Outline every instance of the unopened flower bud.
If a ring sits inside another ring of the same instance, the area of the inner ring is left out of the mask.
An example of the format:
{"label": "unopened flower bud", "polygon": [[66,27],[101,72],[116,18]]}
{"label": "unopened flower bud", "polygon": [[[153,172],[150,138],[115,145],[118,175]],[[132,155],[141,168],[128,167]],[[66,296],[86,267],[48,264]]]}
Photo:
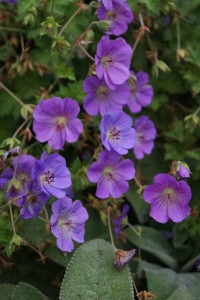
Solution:
{"label": "unopened flower bud", "polygon": [[97,21],[97,25],[99,29],[103,31],[107,31],[110,30],[111,21],[107,20],[103,20],[98,22]]}
{"label": "unopened flower bud", "polygon": [[57,29],[59,25],[59,24],[55,22],[54,18],[52,16],[48,16],[46,19],[41,25],[40,35],[49,35],[53,37],[56,37],[57,35]]}
{"label": "unopened flower bud", "polygon": [[179,177],[183,179],[185,178],[189,178],[190,176],[190,171],[189,167],[185,162],[177,161],[174,166],[176,172]]}

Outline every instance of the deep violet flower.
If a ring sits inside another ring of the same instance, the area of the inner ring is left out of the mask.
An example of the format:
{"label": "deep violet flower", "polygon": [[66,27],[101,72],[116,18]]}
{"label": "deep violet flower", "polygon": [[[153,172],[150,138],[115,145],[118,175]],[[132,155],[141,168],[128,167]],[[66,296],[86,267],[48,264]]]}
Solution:
{"label": "deep violet flower", "polygon": [[52,195],[58,198],[63,198],[66,194],[66,190],[70,185],[71,187],[71,176],[69,170],[66,166],[66,162],[64,158],[58,154],[56,153],[50,154],[52,155],[47,156],[46,152],[43,152],[41,156],[40,160],[36,160],[32,170],[32,177],[33,181],[37,181],[39,184],[43,192],[48,195]]}
{"label": "deep violet flower", "polygon": [[17,189],[12,186],[8,191],[6,195],[9,201],[11,199],[9,198],[14,198],[19,197],[16,202],[13,202],[13,204],[17,204],[17,203],[20,198],[20,196],[23,196],[27,191],[27,185],[31,180],[31,171],[33,166],[35,162],[35,158],[33,156],[24,154],[14,158],[12,163],[12,167],[8,167],[0,176],[0,189],[5,189],[8,182],[8,181],[12,179],[15,171],[15,179],[19,180],[20,185],[19,189]]}
{"label": "deep violet flower", "polygon": [[134,126],[136,133],[136,142],[135,146],[133,150],[135,155],[137,159],[142,159],[144,156],[144,154],[149,154],[152,152],[154,145],[154,140],[156,136],[156,130],[153,122],[146,116],[142,116],[138,118],[137,119]]}
{"label": "deep violet flower", "polygon": [[79,115],[80,108],[76,101],[70,98],[66,98],[62,99],[57,97],[52,97],[51,99],[45,100],[40,101],[38,105],[35,107],[33,115],[34,120],[33,125],[33,129],[36,135],[36,139],[41,142],[48,142],[51,147],[56,150],[62,149],[65,142],[72,143],[77,141],[80,134],[82,132],[83,126],[81,122],[77,117],[78,113]]}
{"label": "deep violet flower", "polygon": [[84,108],[88,114],[92,116],[96,116],[99,112],[102,116],[103,115],[108,112],[111,111],[121,110],[123,105],[125,105],[129,96],[129,86],[126,82],[121,85],[117,86],[115,90],[110,89],[107,85],[104,79],[99,80],[97,77],[91,76],[84,81],[83,85],[83,89],[86,94],[86,96],[84,100]]}
{"label": "deep violet flower", "polygon": [[20,212],[20,216],[24,219],[35,218],[37,218],[40,212],[42,211],[44,204],[46,204],[49,198],[49,196],[43,192],[37,182],[35,182],[31,181],[27,186],[27,191],[25,195],[19,200],[18,201],[18,205],[21,206]]}
{"label": "deep violet flower", "polygon": [[111,10],[113,9],[113,5],[112,0],[98,0],[98,2],[102,2],[102,3],[106,9]]}
{"label": "deep violet flower", "polygon": [[86,209],[82,205],[81,201],[77,200],[73,202],[70,198],[65,197],[55,201],[52,205],[52,211],[53,213],[50,219],[51,226],[51,230],[53,234],[57,240],[57,246],[60,250],[64,251],[71,252],[74,248],[73,240],[79,243],[83,243],[84,241],[85,227],[85,223],[88,218],[88,214]]}
{"label": "deep violet flower", "polygon": [[120,154],[127,154],[129,149],[133,148],[135,144],[136,140],[136,135],[135,131],[132,127],[133,123],[131,117],[125,113],[121,111],[117,111],[119,112],[111,112],[104,115],[100,124],[101,136],[101,140],[103,144],[108,151],[113,150],[119,153]]}
{"label": "deep violet flower", "polygon": [[177,181],[173,176],[166,174],[157,174],[154,178],[154,183],[145,188],[143,193],[144,201],[151,204],[150,216],[160,223],[166,223],[170,218],[174,222],[180,222],[185,219],[189,215],[190,211],[190,207],[189,207],[188,203],[191,199],[192,194],[189,185],[184,181]]}
{"label": "deep violet flower", "polygon": [[123,218],[124,220],[127,216],[129,209],[129,205],[127,204],[125,204],[122,209],[121,214],[120,216],[115,218],[114,220],[113,218],[113,222],[115,225],[114,231],[115,235],[119,235],[120,232],[122,228],[122,224]]}
{"label": "deep violet flower", "polygon": [[116,88],[116,85],[120,85],[124,83],[128,79],[130,74],[129,70],[131,61],[132,49],[123,38],[118,38],[114,40],[110,40],[109,36],[103,36],[97,46],[96,57],[95,55],[96,72],[99,79],[103,79],[104,78],[109,88],[114,89]]}
{"label": "deep violet flower", "polygon": [[128,80],[130,88],[130,95],[128,99],[127,104],[131,112],[136,113],[140,112],[142,108],[142,107],[146,107],[151,104],[153,96],[153,90],[152,86],[148,84],[149,80],[149,78],[148,74],[142,71],[143,72],[135,73],[131,72],[132,76],[130,76],[129,80]]}
{"label": "deep violet flower", "polygon": [[129,187],[127,181],[134,178],[135,174],[135,170],[133,162],[129,159],[120,160],[121,156],[117,153],[115,151],[111,151],[103,150],[100,154],[97,162],[95,162],[89,167],[87,175],[90,182],[97,183],[96,196],[102,199],[108,198],[110,195],[114,198],[119,198],[123,194],[127,192]]}
{"label": "deep violet flower", "polygon": [[118,36],[125,33],[126,32],[128,28],[128,24],[129,24],[133,21],[134,17],[132,12],[125,0],[112,0],[113,8],[111,9],[106,8],[104,4],[102,4],[98,10],[98,16],[99,20],[107,20],[111,21],[111,24],[108,32],[106,33]]}

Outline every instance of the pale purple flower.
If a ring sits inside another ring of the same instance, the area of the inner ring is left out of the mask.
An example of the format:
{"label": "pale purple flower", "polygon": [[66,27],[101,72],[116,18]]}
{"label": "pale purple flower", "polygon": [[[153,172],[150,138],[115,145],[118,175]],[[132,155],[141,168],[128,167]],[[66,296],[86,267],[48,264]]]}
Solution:
{"label": "pale purple flower", "polygon": [[120,232],[122,228],[122,224],[123,218],[124,220],[127,216],[129,209],[129,205],[127,204],[125,204],[122,209],[121,214],[120,216],[115,218],[114,220],[113,218],[113,222],[115,225],[114,231],[115,235],[119,235]]}
{"label": "pale purple flower", "polygon": [[113,0],[112,2],[113,6],[112,9],[106,8],[104,4],[102,2],[102,4],[98,10],[98,16],[99,20],[107,20],[111,21],[111,24],[108,32],[106,33],[118,36],[125,33],[126,32],[128,28],[128,24],[129,24],[133,21],[134,17],[132,12],[129,6],[126,2],[125,0]]}
{"label": "pale purple flower", "polygon": [[100,154],[97,162],[95,162],[89,167],[87,175],[90,182],[97,183],[96,196],[102,199],[108,198],[110,195],[114,198],[118,198],[128,191],[129,186],[127,181],[134,178],[135,174],[135,170],[133,162],[129,159],[120,160],[121,156],[117,153],[115,151],[111,151],[103,150]]}
{"label": "pale purple flower", "polygon": [[153,96],[153,90],[152,86],[148,84],[149,80],[149,78],[148,74],[142,71],[138,73],[131,72],[132,76],[130,76],[129,80],[128,80],[130,88],[130,95],[127,104],[131,112],[136,113],[140,112],[142,108],[142,107],[146,107],[151,104]]}
{"label": "pale purple flower", "polygon": [[134,126],[136,133],[136,142],[135,146],[133,150],[135,155],[137,159],[142,159],[144,156],[144,154],[151,154],[152,151],[154,146],[154,140],[156,136],[156,130],[153,122],[146,116],[140,116],[136,121]]}
{"label": "pale purple flower", "polygon": [[72,184],[71,180],[71,176],[69,170],[66,166],[66,162],[64,158],[58,154],[56,153],[50,154],[48,157],[46,153],[47,152],[43,152],[41,156],[40,160],[36,160],[32,170],[32,177],[33,181],[37,181],[39,184],[43,192],[48,195],[52,195],[58,198],[63,198],[66,194],[66,189]]}
{"label": "pale purple flower", "polygon": [[96,116],[99,112],[102,116],[103,115],[108,112],[111,111],[121,110],[123,105],[125,105],[129,96],[129,87],[127,83],[126,82],[121,85],[115,87],[117,88],[113,90],[108,87],[104,79],[99,80],[97,77],[91,76],[84,81],[83,85],[83,89],[86,94],[86,96],[84,100],[84,108],[88,114],[92,116]]}
{"label": "pale purple flower", "polygon": [[100,124],[101,138],[101,140],[103,144],[108,151],[114,150],[120,154],[127,154],[129,149],[133,148],[135,144],[136,140],[136,134],[134,129],[132,128],[133,122],[131,117],[125,113],[121,111],[116,111],[118,112],[111,112],[104,115]]}
{"label": "pale purple flower", "polygon": [[192,194],[189,185],[184,181],[177,181],[173,176],[166,174],[157,174],[154,178],[154,183],[145,188],[143,193],[144,201],[151,204],[150,216],[160,223],[166,223],[170,218],[174,222],[180,222],[185,219],[189,215],[190,211],[190,207],[189,207],[188,203],[191,199]]}
{"label": "pale purple flower", "polygon": [[27,186],[27,191],[25,195],[20,199],[18,201],[18,205],[21,206],[20,212],[20,216],[24,219],[35,218],[37,218],[40,212],[42,211],[44,204],[46,204],[49,198],[49,196],[43,192],[37,182],[35,182],[31,181]]}
{"label": "pale purple flower", "polygon": [[118,38],[114,40],[110,40],[109,36],[103,36],[97,46],[96,57],[95,55],[96,72],[99,79],[103,79],[104,78],[107,84],[111,89],[115,89],[117,85],[121,85],[129,78],[130,74],[129,70],[131,61],[132,49],[122,37]]}
{"label": "pale purple flower", "polygon": [[15,171],[15,179],[19,180],[20,185],[19,189],[17,189],[13,186],[7,191],[6,195],[8,199],[13,198],[19,197],[14,204],[18,203],[18,201],[22,195],[23,196],[27,191],[27,185],[31,180],[31,171],[33,166],[35,162],[35,158],[33,156],[24,154],[18,156],[14,158],[12,163],[12,167],[9,167],[6,169],[4,171],[0,176],[0,189],[5,189],[8,182],[10,180],[13,178]]}
{"label": "pale purple flower", "polygon": [[77,200],[73,202],[70,198],[65,197],[55,201],[52,205],[52,211],[53,213],[50,219],[51,226],[51,230],[53,234],[57,239],[56,243],[58,248],[63,251],[71,252],[74,248],[73,240],[79,243],[83,243],[84,241],[85,227],[85,223],[88,218],[88,214],[86,209],[82,205],[81,201]]}
{"label": "pale purple flower", "polygon": [[10,154],[19,154],[20,148],[19,146],[16,147],[11,149],[7,151],[3,154],[3,161],[5,161]]}
{"label": "pale purple flower", "polygon": [[113,9],[113,3],[112,2],[114,1],[110,0],[98,0],[98,2],[101,2],[104,6],[106,9],[111,10]]}
{"label": "pale purple flower", "polygon": [[66,98],[62,99],[57,97],[54,97],[47,100],[43,100],[35,107],[33,115],[34,120],[33,125],[33,129],[36,135],[36,139],[41,142],[48,142],[51,147],[56,150],[59,150],[63,148],[65,142],[72,143],[77,141],[80,134],[82,132],[83,126],[81,122],[77,117],[78,113],[79,115],[80,108],[76,101],[70,98]]}

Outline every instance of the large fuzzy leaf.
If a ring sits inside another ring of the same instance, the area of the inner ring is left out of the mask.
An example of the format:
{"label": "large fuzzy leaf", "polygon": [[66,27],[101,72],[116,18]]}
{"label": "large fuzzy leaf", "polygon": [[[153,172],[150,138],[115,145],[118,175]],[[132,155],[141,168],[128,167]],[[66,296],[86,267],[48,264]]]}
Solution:
{"label": "large fuzzy leaf", "polygon": [[62,285],[60,295],[60,300],[68,300],[66,299],[75,300],[75,299],[90,300],[98,299],[105,300],[114,300],[118,299],[129,300],[134,299],[132,284],[129,270],[126,265],[121,271],[114,269],[113,264],[115,257],[115,252],[111,244],[101,239],[95,239],[79,247],[76,251],[70,263],[67,268]]}

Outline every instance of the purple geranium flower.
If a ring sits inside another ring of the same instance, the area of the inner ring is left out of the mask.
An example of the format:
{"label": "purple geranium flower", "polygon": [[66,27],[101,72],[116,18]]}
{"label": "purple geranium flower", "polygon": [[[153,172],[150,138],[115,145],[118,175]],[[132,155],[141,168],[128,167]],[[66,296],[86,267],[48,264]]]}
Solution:
{"label": "purple geranium flower", "polygon": [[46,152],[43,152],[41,156],[40,160],[37,160],[34,165],[32,171],[32,177],[34,181],[38,181],[39,184],[44,193],[48,195],[52,195],[58,198],[63,198],[66,194],[66,190],[70,185],[71,187],[71,176],[69,170],[66,166],[66,162],[64,158],[58,154],[56,153],[50,154],[52,155],[47,156]]}
{"label": "purple geranium flower", "polygon": [[125,0],[113,0],[112,3],[113,5],[112,9],[106,8],[104,4],[102,4],[98,10],[98,16],[99,20],[107,20],[111,21],[110,30],[106,33],[118,36],[126,32],[128,28],[128,24],[129,24],[133,21],[134,17],[132,12]]}
{"label": "purple geranium flower", "polygon": [[107,112],[112,111],[121,110],[123,105],[125,105],[129,96],[129,87],[127,83],[123,83],[122,85],[118,86],[117,85],[115,90],[110,89],[107,85],[104,79],[99,80],[97,77],[91,76],[84,81],[83,88],[85,93],[87,94],[84,100],[84,108],[88,114],[92,115],[90,116],[96,116],[99,112],[102,116],[103,115]]}
{"label": "purple geranium flower", "polygon": [[130,46],[126,42],[123,38],[118,38],[114,40],[110,40],[109,36],[103,36],[97,46],[97,50],[95,58],[96,70],[97,75],[100,80],[104,78],[109,88],[114,89],[116,88],[116,85],[120,85],[124,83],[128,79],[130,74],[129,70],[131,61],[132,50]]}
{"label": "purple geranium flower", "polygon": [[166,174],[157,174],[154,178],[154,183],[150,185],[145,189],[143,193],[144,201],[151,204],[150,216],[160,223],[166,223],[170,218],[174,222],[180,222],[188,216],[190,212],[190,208],[188,204],[191,198],[191,191],[189,185],[184,181],[177,181],[173,176]]}
{"label": "purple geranium flower", "polygon": [[98,2],[102,2],[106,9],[111,10],[113,9],[113,5],[112,0],[98,0]]}
{"label": "purple geranium flower", "polygon": [[152,152],[154,145],[154,140],[156,136],[156,130],[153,122],[146,116],[141,116],[136,120],[134,128],[135,128],[136,134],[136,143],[134,149],[134,153],[137,159],[142,159],[144,156],[144,154],[149,154]]}
{"label": "purple geranium flower", "polygon": [[129,159],[127,159],[120,161],[120,156],[117,152],[111,151],[103,150],[100,154],[97,162],[95,162],[89,167],[87,175],[90,182],[97,183],[96,196],[102,199],[108,198],[110,195],[114,198],[119,198],[123,194],[127,192],[129,187],[127,181],[134,178],[135,174],[135,170],[133,162]]}
{"label": "purple geranium flower", "polygon": [[53,234],[57,239],[57,246],[60,250],[70,252],[74,249],[74,245],[72,241],[73,240],[79,243],[83,243],[84,241],[85,227],[85,223],[88,218],[88,214],[86,209],[82,205],[81,201],[77,200],[73,202],[70,198],[66,197],[59,199],[52,204],[52,211],[53,213],[50,220],[51,226],[51,230]]}
{"label": "purple geranium flower", "polygon": [[113,218],[113,223],[115,224],[115,228],[114,231],[115,235],[119,235],[120,232],[122,228],[122,224],[123,218],[124,220],[127,216],[129,209],[129,205],[127,204],[125,204],[122,209],[121,214],[120,216],[115,218],[114,220]]}
{"label": "purple geranium flower", "polygon": [[54,97],[47,100],[41,100],[35,108],[33,115],[34,120],[33,125],[33,129],[36,135],[36,139],[41,142],[46,142],[47,140],[49,144],[53,149],[58,150],[62,149],[65,142],[71,143],[76,142],[83,128],[82,122],[77,118],[78,113],[79,115],[80,108],[76,101],[75,101],[70,98],[66,98],[62,99],[57,97]]}
{"label": "purple geranium flower", "polygon": [[149,78],[148,74],[144,72],[140,72],[136,74],[132,72],[130,73],[134,76],[129,77],[130,95],[127,104],[131,112],[136,113],[140,112],[142,108],[147,106],[151,103],[153,96],[153,89],[151,85],[148,85],[149,79]]}
{"label": "purple geranium flower", "polygon": [[133,148],[135,144],[136,139],[136,135],[135,131],[132,127],[133,124],[132,119],[130,116],[121,111],[117,111],[119,112],[111,112],[104,115],[100,124],[101,136],[101,140],[106,149],[110,151],[112,149],[120,154],[127,154],[129,149]]}
{"label": "purple geranium flower", "polygon": [[13,178],[15,171],[15,179],[17,179],[18,180],[20,184],[20,188],[18,189],[12,186],[6,194],[7,197],[10,201],[10,198],[14,198],[19,197],[16,203],[14,202],[12,203],[16,204],[20,198],[20,196],[22,196],[26,193],[27,189],[27,185],[31,180],[31,171],[33,166],[35,162],[35,158],[33,156],[24,154],[14,158],[12,163],[12,167],[8,167],[0,176],[0,189],[5,189],[8,182],[10,180]]}
{"label": "purple geranium flower", "polygon": [[48,195],[47,195],[43,192],[38,184],[38,183],[31,181],[27,186],[27,193],[19,200],[18,201],[18,206],[19,204],[22,208],[20,210],[20,215],[23,219],[36,218],[37,218],[39,214],[43,208],[44,204],[48,201],[49,197]]}

